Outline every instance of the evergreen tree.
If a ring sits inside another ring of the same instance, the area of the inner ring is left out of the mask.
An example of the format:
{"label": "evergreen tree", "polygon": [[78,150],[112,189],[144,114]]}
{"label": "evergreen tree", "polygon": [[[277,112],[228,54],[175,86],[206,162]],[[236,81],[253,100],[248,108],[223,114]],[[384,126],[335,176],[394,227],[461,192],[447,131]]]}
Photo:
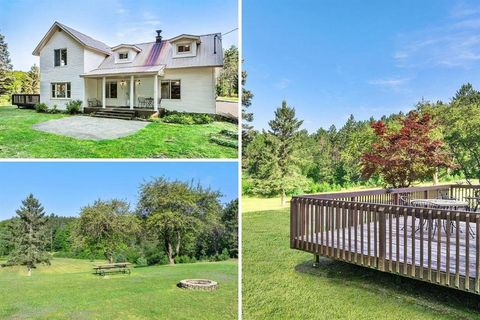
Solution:
{"label": "evergreen tree", "polygon": [[48,241],[46,238],[46,223],[47,221],[44,209],[38,200],[31,194],[26,199],[22,201],[22,206],[16,212],[19,219],[18,232],[15,236],[15,249],[13,250],[9,264],[24,265],[27,267],[28,272],[28,276],[31,276],[32,269],[36,267],[37,264],[42,263],[50,264],[50,257],[46,248]]}
{"label": "evergreen tree", "polygon": [[278,169],[279,186],[281,197],[282,206],[285,206],[286,196],[287,189],[291,189],[295,185],[298,171],[297,164],[298,160],[295,157],[299,142],[298,140],[299,130],[304,120],[298,120],[295,116],[295,109],[288,106],[286,101],[284,100],[281,107],[277,108],[275,112],[275,118],[269,122],[270,129],[269,132],[272,136],[276,138],[277,150],[276,150]]}
{"label": "evergreen tree", "polygon": [[13,81],[11,74],[12,67],[9,55],[8,46],[5,41],[5,37],[0,33],[0,95],[3,95],[9,93],[10,87]]}
{"label": "evergreen tree", "polygon": [[225,50],[224,55],[224,65],[222,70],[218,79],[217,90],[217,95],[222,96],[227,96],[229,97],[238,96],[238,77],[239,59],[238,48],[232,45],[229,49]]}
{"label": "evergreen tree", "polygon": [[480,102],[480,92],[478,91],[473,88],[472,84],[468,83],[464,84],[463,84],[452,99],[452,103],[458,103],[463,105],[474,104],[479,104]]}
{"label": "evergreen tree", "polygon": [[251,106],[251,101],[253,98],[253,94],[248,90],[245,87],[247,76],[246,71],[242,71],[242,131],[242,157],[245,161],[245,152],[248,145],[253,139],[254,135],[253,126],[250,124],[253,120],[253,113],[249,112],[248,108]]}
{"label": "evergreen tree", "polygon": [[40,77],[39,68],[35,63],[31,68],[29,72],[27,73],[23,83],[24,93],[27,93],[38,94],[40,90]]}

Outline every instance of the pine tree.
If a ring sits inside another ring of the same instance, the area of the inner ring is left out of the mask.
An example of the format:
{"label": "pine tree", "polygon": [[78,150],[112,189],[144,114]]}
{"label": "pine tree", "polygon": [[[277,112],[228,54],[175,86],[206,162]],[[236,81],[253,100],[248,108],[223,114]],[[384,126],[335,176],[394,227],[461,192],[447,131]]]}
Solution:
{"label": "pine tree", "polygon": [[271,169],[276,176],[281,196],[282,206],[285,206],[286,196],[286,191],[295,187],[304,182],[305,177],[301,176],[300,169],[298,165],[298,160],[296,157],[299,145],[299,130],[304,120],[298,120],[295,116],[295,109],[286,105],[288,103],[284,100],[281,107],[277,108],[275,112],[275,118],[269,122],[270,129],[268,132],[273,138],[274,149],[277,158]]}
{"label": "pine tree", "polygon": [[38,94],[40,90],[40,77],[39,68],[35,63],[31,68],[29,72],[27,73],[23,83],[24,93],[27,93]]}
{"label": "pine tree", "polygon": [[22,206],[16,212],[19,219],[18,232],[15,236],[15,248],[11,255],[10,264],[25,265],[28,271],[28,276],[31,276],[32,269],[35,268],[38,263],[50,264],[50,257],[46,249],[48,241],[46,234],[46,226],[47,220],[44,209],[38,200],[31,194],[26,199],[22,201]]}
{"label": "pine tree", "polygon": [[5,41],[5,37],[0,33],[0,95],[4,95],[4,94],[8,93],[13,80],[10,74],[12,67],[9,55],[8,46]]}
{"label": "pine tree", "polygon": [[242,71],[242,131],[242,157],[245,158],[245,152],[248,145],[253,139],[254,135],[253,127],[251,124],[254,118],[252,112],[249,112],[248,108],[251,106],[251,101],[253,98],[253,93],[249,90],[245,89],[246,79],[247,79],[247,75],[246,71]]}

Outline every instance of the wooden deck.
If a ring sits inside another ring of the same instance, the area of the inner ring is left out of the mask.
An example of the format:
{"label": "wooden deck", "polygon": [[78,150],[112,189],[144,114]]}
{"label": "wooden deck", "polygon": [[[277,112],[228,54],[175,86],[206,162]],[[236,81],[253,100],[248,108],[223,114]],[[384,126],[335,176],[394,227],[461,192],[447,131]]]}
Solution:
{"label": "wooden deck", "polygon": [[291,248],[313,253],[316,257],[323,256],[351,263],[470,292],[480,294],[480,212],[474,211],[475,203],[470,203],[467,209],[428,207],[414,207],[408,204],[414,199],[437,199],[441,196],[454,196],[457,200],[466,201],[479,192],[480,186],[471,186],[445,185],[441,186],[387,190],[374,190],[345,193],[336,193],[293,197],[291,203],[290,244]]}
{"label": "wooden deck", "polygon": [[[442,224],[440,235],[435,224],[430,228],[426,225],[423,229],[424,233],[428,233],[429,228],[433,230],[430,240],[426,237],[420,238],[420,232],[417,221],[415,228],[416,232],[412,232],[412,217],[407,217],[406,225],[402,218],[397,225],[396,219],[387,222],[386,230],[387,234],[387,242],[392,243],[386,249],[387,264],[395,270],[398,263],[423,267],[428,270],[428,266],[432,269],[437,269],[437,264],[440,263],[440,271],[446,272],[448,264],[450,274],[457,272],[456,257],[458,248],[459,261],[458,268],[460,275],[465,276],[468,268],[470,278],[475,276],[475,253],[477,248],[475,241],[469,241],[467,251],[465,234],[466,226],[464,221],[459,223],[461,236],[457,245],[457,237],[451,237],[447,243],[446,225]],[[345,231],[341,228],[338,239],[335,230],[301,237],[297,240],[305,241],[307,245],[312,246],[320,245],[338,251],[341,257],[345,255],[350,255],[360,263],[362,258],[377,257],[378,245],[374,240],[379,238],[379,229],[374,221],[369,224],[364,223],[355,227],[347,227]],[[449,228],[450,234],[455,235],[457,229],[455,224]],[[474,234],[470,235],[470,240],[475,239],[476,231],[472,230]],[[465,259],[468,251],[469,259]],[[468,260],[469,267],[465,268]],[[399,272],[403,271],[399,267]],[[447,255],[449,259],[447,264]]]}

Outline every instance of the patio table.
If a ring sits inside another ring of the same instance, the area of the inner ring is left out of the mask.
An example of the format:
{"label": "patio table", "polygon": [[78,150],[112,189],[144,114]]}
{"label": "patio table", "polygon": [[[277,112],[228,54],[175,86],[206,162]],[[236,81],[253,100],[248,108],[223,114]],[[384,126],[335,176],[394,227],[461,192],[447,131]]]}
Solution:
{"label": "patio table", "polygon": [[423,206],[435,208],[450,209],[456,209],[463,208],[465,209],[469,207],[469,203],[466,201],[457,200],[443,199],[415,199],[410,201],[411,204],[415,206]]}
{"label": "patio table", "polygon": [[[410,201],[412,205],[417,207],[420,206],[429,208],[450,209],[456,210],[461,209],[468,210],[470,204],[466,201],[446,199],[415,199]],[[436,218],[431,222],[435,225],[434,227],[436,230],[437,226]],[[447,227],[445,224],[447,222],[442,220],[442,224],[445,231]],[[455,228],[454,222],[450,222],[450,227],[451,229]],[[469,234],[473,237],[473,231],[470,226]],[[415,231],[416,233],[420,229],[420,225]],[[425,220],[424,226],[426,222]],[[435,230],[434,233],[435,235]]]}

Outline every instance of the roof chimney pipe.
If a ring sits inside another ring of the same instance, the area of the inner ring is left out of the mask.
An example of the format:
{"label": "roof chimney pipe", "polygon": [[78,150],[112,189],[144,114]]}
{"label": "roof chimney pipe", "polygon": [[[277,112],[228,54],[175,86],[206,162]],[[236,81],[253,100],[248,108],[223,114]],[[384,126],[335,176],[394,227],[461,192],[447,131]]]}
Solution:
{"label": "roof chimney pipe", "polygon": [[162,39],[162,36],[160,35],[162,31],[163,30],[156,30],[157,34],[156,39],[156,43],[160,43]]}

